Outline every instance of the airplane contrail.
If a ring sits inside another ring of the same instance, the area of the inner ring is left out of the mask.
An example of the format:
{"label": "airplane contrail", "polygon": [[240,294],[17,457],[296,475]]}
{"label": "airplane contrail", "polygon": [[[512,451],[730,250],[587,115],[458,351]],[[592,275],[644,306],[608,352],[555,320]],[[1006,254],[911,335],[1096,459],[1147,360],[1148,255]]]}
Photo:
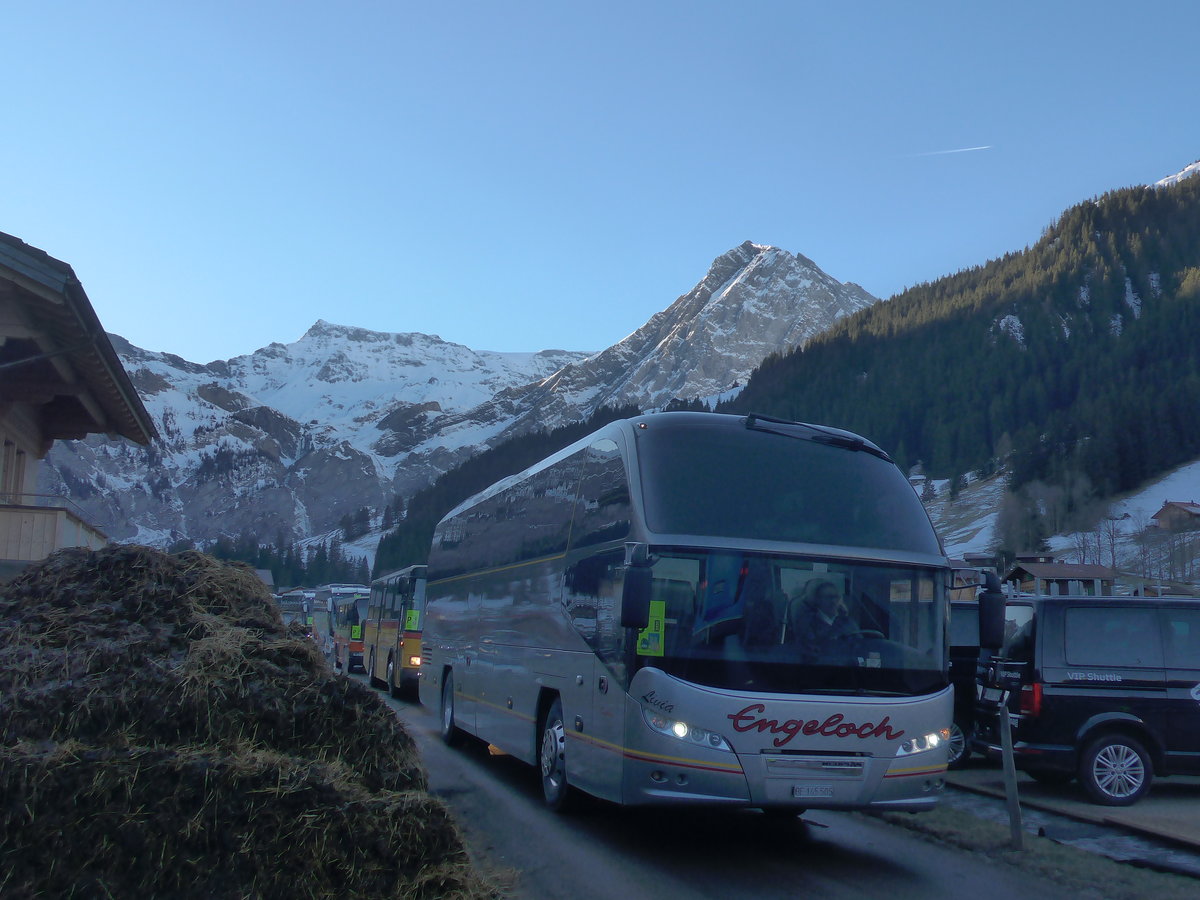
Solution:
{"label": "airplane contrail", "polygon": [[979,146],[973,147],[928,152],[913,154],[918,157],[924,156],[941,155],[970,152],[992,149],[992,145]]}

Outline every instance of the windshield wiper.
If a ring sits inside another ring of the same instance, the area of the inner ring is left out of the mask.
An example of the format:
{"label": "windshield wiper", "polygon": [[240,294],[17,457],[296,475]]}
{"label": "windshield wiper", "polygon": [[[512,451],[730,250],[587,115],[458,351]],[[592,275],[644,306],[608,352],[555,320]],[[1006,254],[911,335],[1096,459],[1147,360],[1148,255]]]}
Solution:
{"label": "windshield wiper", "polygon": [[807,440],[857,452],[866,452],[891,463],[891,458],[882,450],[856,435],[806,423],[793,422],[757,414],[747,414],[745,428]]}

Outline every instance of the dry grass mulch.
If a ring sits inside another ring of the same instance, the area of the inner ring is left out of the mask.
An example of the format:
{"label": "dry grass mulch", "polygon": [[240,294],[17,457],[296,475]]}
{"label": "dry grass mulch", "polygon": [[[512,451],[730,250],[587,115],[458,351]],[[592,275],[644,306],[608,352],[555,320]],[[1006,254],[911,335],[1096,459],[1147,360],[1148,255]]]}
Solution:
{"label": "dry grass mulch", "polygon": [[285,627],[273,598],[250,568],[191,551],[174,555],[139,546],[117,546],[98,551],[62,550],[0,589],[0,895],[19,897],[322,897],[485,898],[497,893],[474,872],[447,809],[429,794],[413,741],[380,697],[358,682],[335,675],[302,629]]}

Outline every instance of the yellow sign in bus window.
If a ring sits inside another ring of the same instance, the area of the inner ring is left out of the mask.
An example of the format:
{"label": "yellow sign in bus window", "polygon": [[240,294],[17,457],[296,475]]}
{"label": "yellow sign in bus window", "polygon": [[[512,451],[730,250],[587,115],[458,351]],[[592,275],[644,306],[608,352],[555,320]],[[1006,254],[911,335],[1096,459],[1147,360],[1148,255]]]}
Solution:
{"label": "yellow sign in bus window", "polygon": [[649,656],[663,656],[665,648],[665,632],[666,602],[661,600],[649,602],[649,624],[639,632],[637,648],[638,655]]}

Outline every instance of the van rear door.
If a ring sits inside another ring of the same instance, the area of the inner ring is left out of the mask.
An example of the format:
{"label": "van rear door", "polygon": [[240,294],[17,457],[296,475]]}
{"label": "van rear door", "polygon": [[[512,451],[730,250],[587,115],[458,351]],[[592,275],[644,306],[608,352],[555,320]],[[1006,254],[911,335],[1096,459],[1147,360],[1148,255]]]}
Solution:
{"label": "van rear door", "polygon": [[1162,609],[1164,643],[1166,692],[1171,711],[1168,721],[1168,764],[1173,772],[1200,772],[1200,608],[1183,607]]}

